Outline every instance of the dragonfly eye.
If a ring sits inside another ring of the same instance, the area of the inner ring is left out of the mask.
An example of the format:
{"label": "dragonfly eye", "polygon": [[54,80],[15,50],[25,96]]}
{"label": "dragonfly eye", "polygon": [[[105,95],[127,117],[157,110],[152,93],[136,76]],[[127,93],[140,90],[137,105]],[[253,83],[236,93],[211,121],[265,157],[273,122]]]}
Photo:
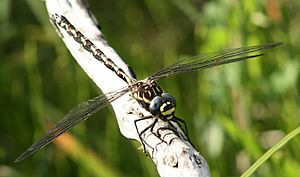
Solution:
{"label": "dragonfly eye", "polygon": [[149,108],[151,114],[154,115],[158,115],[160,112],[160,107],[162,104],[163,99],[161,97],[157,96],[153,98],[150,103]]}
{"label": "dragonfly eye", "polygon": [[162,99],[167,100],[164,102],[169,102],[173,104],[175,108],[176,104],[176,100],[173,96],[168,93],[164,93],[161,95]]}

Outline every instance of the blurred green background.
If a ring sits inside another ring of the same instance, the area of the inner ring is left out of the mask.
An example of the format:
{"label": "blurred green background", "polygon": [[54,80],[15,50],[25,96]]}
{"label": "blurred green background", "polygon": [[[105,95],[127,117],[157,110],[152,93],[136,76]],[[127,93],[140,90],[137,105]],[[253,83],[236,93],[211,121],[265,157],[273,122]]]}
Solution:
{"label": "blurred green background", "polygon": [[[97,1],[88,1],[109,43],[135,71],[140,80],[159,69],[177,61],[182,56],[235,47],[266,43],[272,41],[283,41],[284,45],[267,51],[268,55],[258,59],[177,76],[159,81],[163,88],[177,98],[177,116],[183,118],[187,123],[191,140],[208,162],[213,176],[239,176],[265,152],[285,135],[300,125],[299,110],[299,95],[300,21],[300,0],[255,0],[251,1],[223,0],[210,1],[204,0],[165,0]],[[49,126],[57,121],[73,107],[79,103],[102,93],[86,75],[72,57],[48,21],[48,16],[43,2],[34,0],[0,0],[0,102],[1,106],[0,141],[0,176],[41,176],[45,177],[64,176],[78,176],[82,177],[97,176],[158,176],[154,163],[138,149],[139,144],[128,140],[121,135],[111,108],[105,108],[87,121],[72,129],[71,133],[20,163],[13,163],[16,157],[35,141],[44,134]],[[295,137],[258,169],[253,176],[294,177],[299,175],[300,163],[300,137]]]}

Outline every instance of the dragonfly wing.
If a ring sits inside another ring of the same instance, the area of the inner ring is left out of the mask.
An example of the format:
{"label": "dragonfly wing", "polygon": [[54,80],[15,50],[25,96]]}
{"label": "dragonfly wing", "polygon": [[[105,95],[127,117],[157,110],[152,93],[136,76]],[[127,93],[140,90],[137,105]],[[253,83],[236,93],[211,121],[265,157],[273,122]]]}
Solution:
{"label": "dragonfly wing", "polygon": [[177,74],[187,72],[203,69],[225,64],[244,60],[257,57],[265,54],[260,53],[257,53],[257,52],[275,47],[282,44],[281,42],[273,42],[275,43],[271,43],[246,47],[227,49],[215,52],[203,54],[201,55],[191,57],[187,57],[172,65],[163,69],[158,71],[148,78],[156,80]]}
{"label": "dragonfly wing", "polygon": [[41,149],[50,143],[57,137],[65,132],[77,124],[87,119],[95,113],[104,107],[108,104],[117,99],[129,91],[130,87],[126,87],[121,89],[116,92],[110,92],[88,100],[80,104],[69,111],[65,117],[55,124],[42,138],[32,145],[14,161],[18,162],[23,160],[34,153],[35,152]]}

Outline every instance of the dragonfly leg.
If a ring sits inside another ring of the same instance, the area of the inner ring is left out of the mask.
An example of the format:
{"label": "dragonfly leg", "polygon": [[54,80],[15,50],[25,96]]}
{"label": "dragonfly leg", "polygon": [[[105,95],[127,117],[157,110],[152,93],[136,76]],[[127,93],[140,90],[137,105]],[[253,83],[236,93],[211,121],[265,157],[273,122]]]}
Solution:
{"label": "dragonfly leg", "polygon": [[[178,125],[183,131],[186,135],[188,138],[188,131],[187,126],[184,120],[176,117],[175,116],[170,120],[172,121],[178,124]],[[184,129],[182,128],[181,123],[184,125]]]}
{"label": "dragonfly leg", "polygon": [[[156,118],[152,116],[147,116],[142,118],[141,118],[134,121],[135,125],[135,127],[137,131],[141,144],[142,144],[144,153],[146,153],[145,143],[150,147],[153,149],[150,145],[145,142],[145,140],[143,140],[142,135],[144,133],[148,130],[151,129],[151,131],[157,122],[157,118]],[[155,119],[151,124],[140,132],[139,131],[137,125],[138,122],[141,121],[149,119],[153,119],[153,118]]]}
{"label": "dragonfly leg", "polygon": [[[177,137],[181,137],[178,131],[174,125],[169,121],[168,122],[167,121],[168,125],[167,127],[160,127],[157,131],[160,137],[160,132],[158,131],[168,130],[172,131]],[[168,135],[169,134],[170,134],[172,133],[168,133],[166,134],[165,134],[163,138],[164,140],[164,137]],[[173,139],[168,143],[169,145],[171,143]]]}
{"label": "dragonfly leg", "polygon": [[[159,135],[160,135],[159,131],[162,130],[169,130],[176,134],[177,137],[183,137],[180,134],[180,133],[177,129],[172,123],[172,121],[174,121],[173,122],[177,123],[177,124],[180,128],[181,129],[182,129],[184,134],[185,134],[184,138],[192,145],[191,141],[189,139],[187,129],[186,123],[181,119],[176,117],[172,117],[174,118],[170,121],[168,121],[168,127],[162,127],[157,130]],[[175,138],[172,138],[169,143],[170,145],[171,143]],[[184,124],[184,130],[182,127],[180,123]],[[169,135],[167,134],[163,135],[165,136]]]}
{"label": "dragonfly leg", "polygon": [[[193,146],[194,146],[190,140],[189,138],[187,126],[184,120],[174,116],[172,119],[173,122],[177,123],[178,126],[182,129],[186,136],[185,136],[187,141]],[[180,123],[182,123],[184,126],[184,130],[182,127]]]}

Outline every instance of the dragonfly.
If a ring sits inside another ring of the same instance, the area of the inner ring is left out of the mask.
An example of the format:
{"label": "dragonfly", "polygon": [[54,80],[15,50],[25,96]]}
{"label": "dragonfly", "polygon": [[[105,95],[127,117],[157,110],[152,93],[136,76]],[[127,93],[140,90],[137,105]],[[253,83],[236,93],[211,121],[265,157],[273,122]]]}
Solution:
{"label": "dragonfly", "polygon": [[[262,51],[273,48],[282,44],[282,42],[273,42],[265,44],[245,47],[227,49],[185,58],[169,66],[159,70],[143,80],[138,80],[129,76],[109,58],[90,40],[86,37],[71,24],[65,16],[61,15],[55,14],[51,16],[51,21],[58,30],[60,28],[64,30],[77,42],[96,59],[102,63],[119,77],[127,83],[127,86],[112,92],[109,92],[88,100],[78,105],[72,109],[59,121],[42,137],[17,158],[15,162],[22,161],[37,151],[41,149],[50,143],[56,138],[77,124],[91,117],[92,115],[127,93],[131,93],[131,96],[145,109],[152,115],[140,118],[134,121],[136,130],[145,151],[145,145],[141,135],[149,130],[159,138],[161,136],[157,133],[153,132],[154,127],[159,120],[166,122],[169,126],[165,129],[170,129],[176,133],[173,123],[177,123],[181,129],[182,128],[180,124],[184,125],[184,132],[187,133],[187,129],[185,121],[175,116],[176,100],[172,95],[166,92],[157,84],[157,80],[183,73],[206,69],[221,65],[256,58],[265,55]],[[153,119],[152,123],[142,131],[138,130],[137,122],[147,119]]]}

